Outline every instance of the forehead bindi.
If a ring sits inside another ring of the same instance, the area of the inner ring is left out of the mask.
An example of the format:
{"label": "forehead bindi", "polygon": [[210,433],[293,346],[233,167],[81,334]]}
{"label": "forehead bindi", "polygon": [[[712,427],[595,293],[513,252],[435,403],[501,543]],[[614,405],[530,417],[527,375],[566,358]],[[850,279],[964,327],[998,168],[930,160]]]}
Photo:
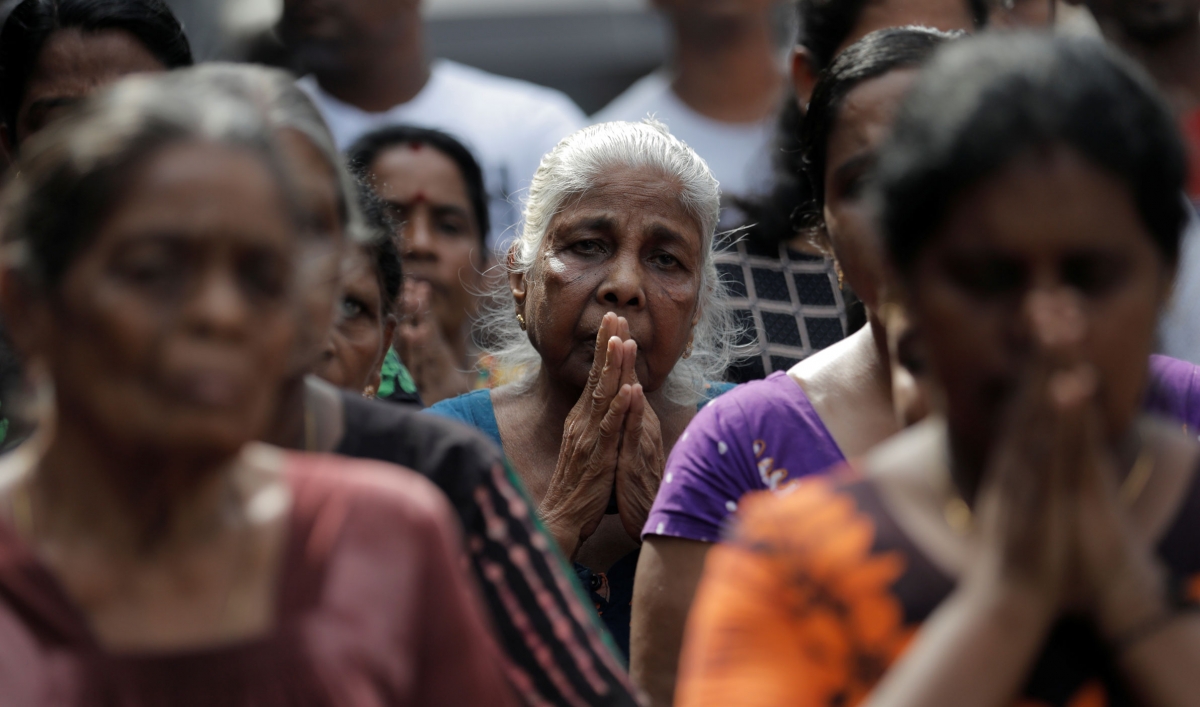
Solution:
{"label": "forehead bindi", "polygon": [[405,204],[416,204],[425,203],[458,206],[466,209],[470,208],[466,185],[457,165],[452,159],[435,149],[413,143],[409,143],[386,150],[379,155],[370,170],[375,178],[378,194],[387,201]]}

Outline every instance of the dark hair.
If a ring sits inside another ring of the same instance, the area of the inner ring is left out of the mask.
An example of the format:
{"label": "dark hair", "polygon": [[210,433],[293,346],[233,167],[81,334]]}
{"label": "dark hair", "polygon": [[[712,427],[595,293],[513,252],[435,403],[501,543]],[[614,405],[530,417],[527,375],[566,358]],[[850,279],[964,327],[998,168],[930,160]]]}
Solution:
{"label": "dark hair", "polygon": [[[799,32],[797,43],[808,49],[814,70],[823,70],[833,62],[839,48],[852,33],[869,0],[798,0],[797,5]],[[976,28],[982,28],[987,24],[988,8],[986,0],[965,0]]]}
{"label": "dark hair", "polygon": [[351,170],[361,179],[368,182],[372,181],[370,170],[378,158],[386,151],[397,146],[412,144],[430,147],[450,158],[457,166],[464,182],[467,194],[479,231],[480,242],[485,246],[480,252],[486,254],[486,241],[490,228],[487,196],[482,171],[477,161],[468,148],[455,138],[441,131],[410,126],[393,126],[380,129],[364,135],[346,151]]}
{"label": "dark hair", "polygon": [[403,282],[401,257],[396,242],[397,226],[380,199],[367,184],[359,182],[360,205],[365,223],[370,233],[369,238],[360,245],[373,266],[380,290],[383,315],[394,314]]}
{"label": "dark hair", "polygon": [[[761,245],[774,246],[794,238],[802,226],[797,220],[802,208],[811,200],[808,182],[804,176],[801,156],[800,133],[804,113],[794,96],[785,101],[778,120],[773,145],[773,186],[770,194],[758,199],[736,199],[735,204],[745,214],[750,238]],[[799,0],[796,4],[798,32],[796,44],[808,50],[812,67],[816,71],[823,71],[833,62],[839,47],[851,36],[869,0]],[[988,12],[986,0],[965,0],[977,29],[987,24]]]}
{"label": "dark hair", "polygon": [[923,63],[945,42],[963,36],[962,32],[948,33],[922,27],[906,27],[879,30],[869,34],[843,51],[821,75],[815,87],[801,127],[799,140],[803,169],[811,190],[810,202],[805,215],[812,224],[820,222],[825,200],[825,178],[829,137],[837,122],[842,102],[849,93],[860,84],[899,69],[916,67]]}
{"label": "dark hair", "polygon": [[956,42],[937,53],[904,102],[886,147],[881,151],[875,186],[880,198],[882,227],[891,259],[901,272],[908,271],[944,220],[957,196],[1001,169],[1022,153],[1065,145],[1123,182],[1130,190],[1140,216],[1165,261],[1176,263],[1186,214],[1183,192],[1186,172],[1185,152],[1171,113],[1142,70],[1098,40],[1004,33]]}
{"label": "dark hair", "polygon": [[46,41],[57,31],[74,28],[87,33],[121,29],[132,35],[168,69],[190,66],[193,62],[190,45],[181,25],[168,6],[161,0],[24,0],[12,11],[0,32],[0,118],[7,125],[14,140],[17,118],[29,81]]}

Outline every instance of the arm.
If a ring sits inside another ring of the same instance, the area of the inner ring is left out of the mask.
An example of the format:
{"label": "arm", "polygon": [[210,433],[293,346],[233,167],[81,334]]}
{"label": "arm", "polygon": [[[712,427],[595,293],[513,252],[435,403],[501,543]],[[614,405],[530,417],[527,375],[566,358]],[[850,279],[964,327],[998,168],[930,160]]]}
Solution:
{"label": "arm", "polygon": [[1119,665],[1135,693],[1142,697],[1142,704],[1158,707],[1181,707],[1194,704],[1200,691],[1200,672],[1196,669],[1200,662],[1200,614],[1190,613],[1173,616],[1169,622],[1124,649],[1119,655]]}
{"label": "arm", "polygon": [[974,707],[1000,707],[1012,703],[1025,680],[1053,620],[1055,610],[1037,595],[994,582],[968,582],[943,603],[922,628],[910,649],[888,672],[867,703],[868,707],[952,707],[963,703],[962,695],[970,695]]}
{"label": "arm", "polygon": [[693,540],[655,535],[647,537],[640,555],[634,587],[632,613],[630,670],[633,681],[650,696],[653,707],[670,707],[674,702],[676,678],[685,625],[711,544]]}

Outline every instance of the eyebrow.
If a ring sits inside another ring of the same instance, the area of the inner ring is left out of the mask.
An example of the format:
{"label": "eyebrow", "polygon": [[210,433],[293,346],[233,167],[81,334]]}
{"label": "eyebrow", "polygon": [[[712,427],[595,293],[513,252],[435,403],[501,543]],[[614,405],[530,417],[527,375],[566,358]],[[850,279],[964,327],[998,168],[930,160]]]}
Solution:
{"label": "eyebrow", "polygon": [[38,99],[32,102],[29,107],[27,113],[32,114],[36,111],[44,112],[61,107],[74,105],[78,103],[83,99],[79,97],[51,97]]}
{"label": "eyebrow", "polygon": [[675,230],[661,223],[654,223],[650,229],[650,234],[656,239],[682,245],[686,244],[686,240],[682,234]]}
{"label": "eyebrow", "polygon": [[832,176],[836,179],[841,180],[845,178],[848,173],[857,170],[861,170],[868,169],[873,166],[877,158],[877,153],[873,150],[869,150],[858,154],[841,164],[833,171]]}

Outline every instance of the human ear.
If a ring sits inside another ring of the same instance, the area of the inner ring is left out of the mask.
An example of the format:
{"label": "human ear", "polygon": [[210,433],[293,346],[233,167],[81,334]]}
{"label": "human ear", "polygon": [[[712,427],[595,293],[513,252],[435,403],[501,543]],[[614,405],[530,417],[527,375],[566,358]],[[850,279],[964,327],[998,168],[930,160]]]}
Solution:
{"label": "human ear", "polygon": [[518,313],[523,312],[527,291],[527,286],[525,273],[516,270],[516,261],[515,248],[518,247],[514,244],[513,248],[509,252],[507,256],[507,266],[510,289],[517,306]]}
{"label": "human ear", "polygon": [[805,112],[820,73],[815,67],[812,55],[806,47],[798,45],[793,50],[791,56],[791,76],[796,99],[802,111]]}

